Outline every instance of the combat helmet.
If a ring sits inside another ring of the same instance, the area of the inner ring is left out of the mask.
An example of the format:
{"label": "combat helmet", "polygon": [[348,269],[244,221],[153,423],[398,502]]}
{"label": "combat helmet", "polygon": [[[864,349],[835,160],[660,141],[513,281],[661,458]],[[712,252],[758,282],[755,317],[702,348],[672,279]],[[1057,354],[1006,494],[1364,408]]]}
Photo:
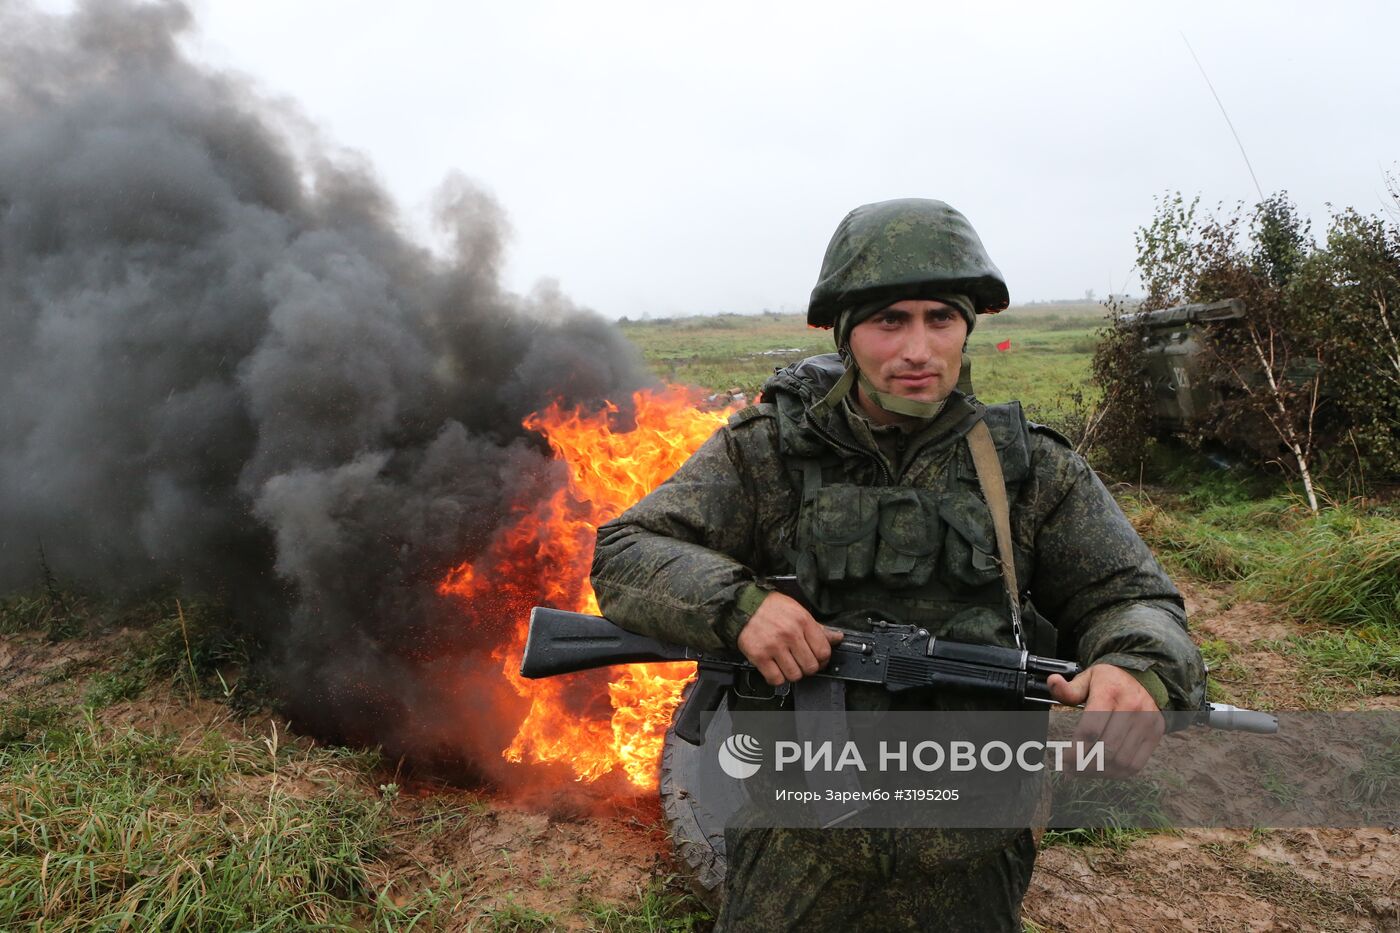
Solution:
{"label": "combat helmet", "polygon": [[1004,279],[987,254],[981,240],[965,217],[945,202],[926,199],[898,199],[855,207],[840,223],[827,248],[818,281],[811,294],[808,312],[809,326],[832,328],[842,310],[884,299],[891,301],[931,298],[951,293],[968,294],[977,313],[996,313],[1009,306],[1009,294]]}

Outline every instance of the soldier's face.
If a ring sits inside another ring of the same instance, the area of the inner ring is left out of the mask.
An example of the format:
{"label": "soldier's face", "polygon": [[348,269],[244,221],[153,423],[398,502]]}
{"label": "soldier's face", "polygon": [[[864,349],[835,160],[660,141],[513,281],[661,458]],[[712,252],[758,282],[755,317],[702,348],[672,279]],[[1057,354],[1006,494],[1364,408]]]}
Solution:
{"label": "soldier's face", "polygon": [[[892,304],[853,327],[849,340],[849,348],[860,370],[878,391],[921,402],[937,402],[947,397],[956,386],[960,371],[962,349],[967,336],[967,323],[956,308],[938,301],[926,300],[904,300]],[[884,410],[860,393],[857,398],[863,410],[873,421],[888,424],[911,420]]]}

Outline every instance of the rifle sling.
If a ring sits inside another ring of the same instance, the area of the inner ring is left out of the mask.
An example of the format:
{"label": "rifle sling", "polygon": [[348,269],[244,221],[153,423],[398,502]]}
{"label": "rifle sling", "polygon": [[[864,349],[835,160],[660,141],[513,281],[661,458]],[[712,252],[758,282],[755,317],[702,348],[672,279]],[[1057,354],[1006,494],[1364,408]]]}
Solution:
{"label": "rifle sling", "polygon": [[1002,467],[990,432],[984,420],[978,420],[966,436],[980,488],[992,515],[996,541],[997,559],[1000,565],[1017,649],[1026,649],[1021,616],[1019,594],[1010,526],[1009,505]]}
{"label": "rifle sling", "polygon": [[[822,677],[804,677],[793,684],[795,729],[797,739],[809,748],[830,741],[834,748],[843,748],[851,736],[844,713],[846,709],[846,685],[843,681]],[[861,785],[857,775],[844,769],[832,777],[831,785],[812,786],[809,778],[809,789],[818,794],[813,807],[818,828],[829,828],[845,823],[865,809],[867,804],[861,803]],[[827,799],[824,790],[834,790],[845,793],[846,799]]]}

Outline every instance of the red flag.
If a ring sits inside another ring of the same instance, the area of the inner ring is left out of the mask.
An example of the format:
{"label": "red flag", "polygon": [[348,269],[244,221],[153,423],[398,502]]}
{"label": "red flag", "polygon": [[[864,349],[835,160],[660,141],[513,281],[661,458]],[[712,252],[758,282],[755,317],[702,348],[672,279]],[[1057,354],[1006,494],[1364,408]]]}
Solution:
{"label": "red flag", "polygon": [[1002,352],[1009,351],[1011,347],[1011,339],[1009,338],[997,344],[996,345],[996,349]]}

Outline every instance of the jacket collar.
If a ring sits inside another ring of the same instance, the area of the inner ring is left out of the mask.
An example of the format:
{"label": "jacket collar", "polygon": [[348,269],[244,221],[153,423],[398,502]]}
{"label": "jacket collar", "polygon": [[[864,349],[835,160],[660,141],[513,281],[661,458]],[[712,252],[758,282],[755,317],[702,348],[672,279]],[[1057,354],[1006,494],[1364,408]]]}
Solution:
{"label": "jacket collar", "polygon": [[[807,358],[778,371],[763,384],[760,399],[776,403],[785,428],[796,429],[783,431],[785,452],[797,456],[814,456],[812,445],[826,447],[820,435],[836,438],[839,443],[851,444],[868,449],[874,445],[869,422],[850,405],[838,405],[831,410],[815,414],[812,410],[846,371],[838,354],[832,353]],[[961,437],[982,417],[985,407],[973,397],[954,390],[943,411],[926,426],[913,431],[908,447],[912,449]]]}

